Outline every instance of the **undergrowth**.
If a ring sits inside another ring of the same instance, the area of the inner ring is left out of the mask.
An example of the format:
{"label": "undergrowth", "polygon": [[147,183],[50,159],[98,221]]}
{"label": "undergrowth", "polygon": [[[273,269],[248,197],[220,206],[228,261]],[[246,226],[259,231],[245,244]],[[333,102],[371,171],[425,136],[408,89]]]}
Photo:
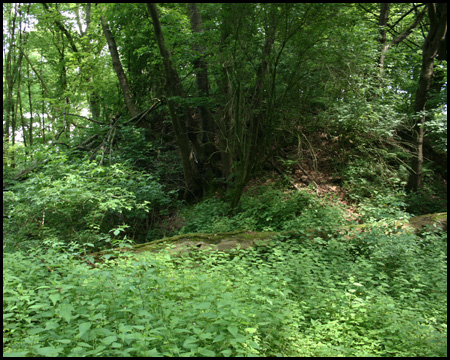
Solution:
{"label": "undergrowth", "polygon": [[447,234],[425,233],[421,236],[398,233],[387,234],[375,229],[354,235],[350,241],[342,235],[334,235],[328,240],[318,237],[311,239],[301,236],[278,236],[271,247],[237,251],[233,254],[199,252],[195,258],[170,256],[168,252],[148,253],[136,259],[127,258],[92,269],[67,255],[53,250],[5,253],[3,265],[3,351],[5,356],[446,356],[447,289],[446,276]]}
{"label": "undergrowth", "polygon": [[52,161],[45,165],[41,172],[11,186],[4,192],[3,213],[4,237],[6,237],[8,250],[21,248],[34,247],[46,240],[53,238],[60,242],[75,244],[81,250],[110,248],[115,239],[122,239],[126,236],[135,239],[149,234],[160,217],[167,214],[172,205],[174,192],[166,190],[153,175],[143,173],[121,164],[116,164],[106,167],[100,167],[94,162],[73,163],[67,162],[66,156],[57,154],[51,157]]}
{"label": "undergrowth", "polygon": [[247,191],[233,210],[224,200],[213,198],[182,210],[180,217],[185,224],[180,233],[204,232],[209,233],[243,230],[281,232],[270,246],[224,253],[199,252],[192,256],[177,257],[167,252],[133,255],[121,252],[118,260],[108,260],[94,269],[77,258],[79,254],[91,248],[126,246],[135,227],[148,231],[152,228],[145,220],[154,218],[172,203],[171,194],[166,194],[157,180],[122,166],[101,169],[88,165],[80,167],[65,165],[61,158],[61,164],[6,191],[4,205],[3,307],[3,351],[5,356],[273,356],[447,356],[447,252],[446,233],[427,232],[417,235],[376,227],[377,223],[408,216],[403,210],[408,206],[403,193],[386,193],[376,188],[358,197],[360,214],[366,226],[353,233],[343,234],[344,210],[308,192],[294,192],[267,186]]}
{"label": "undergrowth", "polygon": [[299,192],[285,191],[268,186],[262,186],[244,194],[237,208],[231,209],[227,201],[216,198],[212,198],[185,209],[181,212],[181,216],[185,219],[186,225],[181,229],[180,233],[204,232],[208,233],[225,232],[241,229],[252,231],[283,231],[313,228],[326,231],[344,223],[343,211],[330,203],[325,203],[309,192]]}

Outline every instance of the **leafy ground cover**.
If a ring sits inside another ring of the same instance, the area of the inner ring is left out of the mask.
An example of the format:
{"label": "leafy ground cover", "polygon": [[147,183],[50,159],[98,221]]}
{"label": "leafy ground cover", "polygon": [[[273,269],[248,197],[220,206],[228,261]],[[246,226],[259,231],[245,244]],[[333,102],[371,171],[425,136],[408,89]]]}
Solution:
{"label": "leafy ground cover", "polygon": [[65,254],[52,249],[5,253],[3,265],[3,349],[6,356],[303,356],[446,356],[447,291],[446,268],[447,245],[445,233],[426,232],[421,235],[387,233],[374,230],[352,235],[351,241],[341,235],[331,235],[327,241],[320,236],[309,240],[300,232],[289,237],[279,236],[271,248],[242,250],[237,254],[199,252],[195,259],[189,257],[173,258],[166,252],[155,254],[146,253],[137,259],[125,259],[93,269]]}
{"label": "leafy ground cover", "polygon": [[[226,198],[213,197],[191,206],[181,206],[157,179],[122,165],[100,168],[88,163],[74,165],[62,158],[57,157],[37,174],[17,183],[4,193],[3,244],[3,353],[9,356],[447,356],[447,251],[446,234],[436,229],[425,229],[420,234],[401,233],[393,221],[409,218],[405,193],[375,186],[369,194],[352,189],[355,200],[353,213],[363,225],[355,233],[344,233],[336,229],[350,229],[347,205],[328,194],[288,190],[282,181],[263,186],[256,184],[245,191],[238,206],[232,208]],[[228,253],[199,251],[193,256],[176,257],[165,251],[128,256],[123,251],[119,260],[108,259],[95,269],[79,259],[98,249],[109,249],[121,245],[124,250],[131,240],[150,241],[162,235],[162,226],[152,226],[170,211],[175,212],[171,234],[259,231],[280,233],[270,246]],[[387,226],[370,226],[379,222]]]}

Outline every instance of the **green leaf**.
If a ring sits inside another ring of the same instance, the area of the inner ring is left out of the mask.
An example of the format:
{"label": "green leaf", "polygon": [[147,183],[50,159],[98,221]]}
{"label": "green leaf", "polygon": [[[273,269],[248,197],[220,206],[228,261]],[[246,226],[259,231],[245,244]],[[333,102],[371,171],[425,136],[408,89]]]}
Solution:
{"label": "green leaf", "polygon": [[71,304],[65,303],[64,303],[59,306],[59,312],[60,316],[64,319],[69,323],[72,318],[71,314],[74,309],[74,308]]}
{"label": "green leaf", "polygon": [[190,337],[192,338],[188,338],[184,341],[183,346],[184,348],[191,349],[197,348],[197,343],[196,345],[197,340],[198,339],[194,338]]}
{"label": "green leaf", "polygon": [[225,336],[222,334],[217,335],[214,339],[213,342],[213,343],[218,342],[219,342],[225,339]]}
{"label": "green leaf", "polygon": [[202,355],[209,357],[215,357],[216,355],[217,354],[213,351],[209,350],[205,348],[199,348],[198,352]]}
{"label": "green leaf", "polygon": [[111,336],[109,336],[101,340],[105,345],[109,345],[115,341],[117,340],[117,336],[113,335]]}
{"label": "green leaf", "polygon": [[232,352],[232,351],[228,349],[226,350],[221,351],[222,354],[226,357],[227,357],[231,356]]}
{"label": "green leaf", "polygon": [[197,305],[196,306],[197,309],[208,309],[211,305],[211,303],[209,302],[204,302],[202,303],[201,303]]}
{"label": "green leaf", "polygon": [[235,335],[235,340],[240,343],[243,343],[247,341],[247,338],[244,336],[240,334],[236,334],[238,335]]}
{"label": "green leaf", "polygon": [[53,305],[56,305],[57,301],[60,300],[61,296],[59,293],[55,293],[57,294],[53,294],[49,295],[50,300],[52,301]]}
{"label": "green leaf", "polygon": [[142,354],[142,356],[151,357],[160,357],[161,355],[156,348],[153,348],[153,349],[145,351]]}
{"label": "green leaf", "polygon": [[230,326],[227,328],[230,333],[234,336],[236,337],[238,332],[238,328],[234,326]]}
{"label": "green leaf", "polygon": [[5,353],[4,351],[3,356],[4,357],[25,357],[30,353],[26,352],[13,352]]}
{"label": "green leaf", "polygon": [[44,348],[40,348],[36,349],[36,352],[40,355],[48,357],[56,357],[61,351],[61,349],[57,349],[53,347],[42,347]]}
{"label": "green leaf", "polygon": [[58,339],[53,341],[63,344],[68,344],[72,342],[72,340],[68,339]]}
{"label": "green leaf", "polygon": [[48,304],[38,303],[39,304],[35,304],[29,307],[29,309],[37,310],[39,309],[48,307]]}
{"label": "green leaf", "polygon": [[91,325],[91,323],[89,322],[84,322],[79,325],[79,335],[78,333],[77,337],[81,337],[90,329]]}
{"label": "green leaf", "polygon": [[30,329],[26,332],[30,335],[34,335],[42,332],[46,330],[45,329],[40,327],[36,327],[31,329]]}
{"label": "green leaf", "polygon": [[60,327],[60,325],[57,319],[53,319],[55,320],[49,321],[47,322],[46,325],[45,329],[46,331],[58,328]]}

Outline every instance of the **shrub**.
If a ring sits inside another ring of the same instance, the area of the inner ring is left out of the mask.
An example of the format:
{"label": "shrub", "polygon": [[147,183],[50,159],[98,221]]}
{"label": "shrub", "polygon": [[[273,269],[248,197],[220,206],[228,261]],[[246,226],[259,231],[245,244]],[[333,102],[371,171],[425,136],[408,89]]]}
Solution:
{"label": "shrub", "polygon": [[237,210],[236,219],[240,226],[249,230],[268,231],[278,231],[283,229],[285,223],[301,215],[312,201],[313,195],[306,192],[301,192],[284,191],[279,189],[275,189],[269,186],[264,186],[259,188],[253,193],[245,194]]}
{"label": "shrub", "polygon": [[424,188],[416,192],[409,193],[406,198],[407,207],[407,211],[413,214],[418,215],[447,211],[447,200],[446,191],[441,191],[440,193],[436,193],[436,192],[425,186]]}
{"label": "shrub", "polygon": [[306,192],[298,192],[284,191],[267,186],[263,186],[242,196],[240,204],[232,211],[228,203],[219,199],[209,199],[186,210],[182,214],[187,223],[180,233],[199,232],[220,232],[233,231],[237,229],[244,229],[252,231],[270,231],[291,230],[301,228],[307,229],[318,226],[330,229],[343,221],[342,213],[337,208],[330,206],[325,206],[312,195]]}
{"label": "shrub", "polygon": [[[119,164],[103,167],[99,166],[94,163],[72,164],[54,159],[55,161],[49,162],[42,171],[10,188],[5,194],[4,208],[8,221],[5,231],[10,240],[10,245],[19,246],[21,240],[41,240],[54,236],[70,243],[98,248],[103,247],[112,240],[110,231],[125,223],[137,228],[147,223],[150,210],[153,215],[171,202],[171,197],[151,175],[141,173]],[[127,231],[123,231],[121,237],[125,235]]]}
{"label": "shrub", "polygon": [[49,252],[33,256],[16,253],[6,255],[4,265],[8,269],[4,274],[4,344],[10,356],[214,356],[239,356],[258,355],[270,339],[284,336],[278,332],[291,316],[286,299],[287,292],[282,283],[276,285],[270,284],[270,275],[274,270],[256,269],[234,262],[228,274],[220,274],[221,268],[210,268],[202,272],[192,269],[186,259],[172,261],[167,254],[148,256],[137,261],[123,261],[116,269],[104,265],[101,269],[90,270],[85,266]]}
{"label": "shrub", "polygon": [[228,203],[217,198],[211,198],[182,211],[181,216],[185,218],[187,223],[180,231],[181,234],[187,233],[200,232],[211,233],[221,231],[225,232],[228,231],[232,231],[234,225],[227,217],[230,211],[230,207]]}

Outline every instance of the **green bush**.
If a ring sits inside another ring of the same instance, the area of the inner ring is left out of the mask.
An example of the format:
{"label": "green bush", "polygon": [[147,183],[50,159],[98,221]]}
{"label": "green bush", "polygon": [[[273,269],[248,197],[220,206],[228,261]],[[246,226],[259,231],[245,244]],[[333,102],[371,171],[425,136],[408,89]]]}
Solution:
{"label": "green bush", "polygon": [[4,215],[8,220],[5,227],[5,232],[9,246],[19,246],[29,240],[34,241],[55,237],[80,246],[99,248],[106,246],[114,236],[111,231],[124,224],[121,233],[122,238],[126,233],[125,228],[131,224],[135,231],[147,223],[149,217],[168,207],[171,201],[170,193],[166,193],[158,182],[150,175],[135,171],[126,166],[117,164],[103,167],[93,163],[71,164],[65,161],[64,157],[56,157],[38,173],[22,182],[17,183],[4,193]]}
{"label": "green bush", "polygon": [[446,192],[442,191],[438,193],[425,186],[424,188],[416,192],[409,193],[406,198],[407,207],[407,211],[415,215],[420,215],[447,211],[447,196]]}
{"label": "green bush", "polygon": [[236,219],[240,226],[249,230],[268,231],[278,231],[284,228],[285,223],[303,214],[313,200],[313,195],[306,192],[301,192],[284,191],[280,189],[275,189],[269,186],[258,187],[254,193],[249,193],[244,195],[237,210]]}
{"label": "green bush", "polygon": [[[318,238],[310,242],[302,241],[299,249],[298,239],[285,240],[278,250],[283,255],[274,265],[273,260],[268,262],[291,279],[288,284],[297,300],[298,333],[294,335],[292,347],[296,349],[295,356],[446,356],[446,305],[447,284],[446,275],[446,234],[429,234],[422,238],[412,235],[387,234],[375,231],[361,234],[356,243],[336,237],[328,241]],[[357,256],[352,255],[358,250]]]}
{"label": "green bush", "polygon": [[[272,285],[270,275],[274,270],[252,269],[234,262],[234,275],[220,273],[218,268],[200,272],[186,265],[188,259],[172,261],[168,255],[123,262],[116,268],[104,266],[100,269],[90,270],[84,266],[50,252],[32,256],[15,253],[6,255],[4,265],[7,270],[4,274],[4,347],[11,356],[214,356],[239,356],[258,355],[268,340],[283,335],[276,333],[291,317],[286,297],[288,293],[283,284]],[[242,272],[247,275],[238,277]]]}
{"label": "green bush", "polygon": [[367,155],[365,158],[354,156],[348,164],[342,169],[341,174],[344,180],[343,185],[344,189],[348,191],[350,200],[360,201],[363,198],[371,198],[374,194],[381,193],[392,193],[405,184],[406,172],[397,171],[389,167],[386,162],[389,158],[388,154],[385,155],[386,159],[381,158],[383,153],[378,155],[378,159],[375,158],[371,159],[374,155]]}
{"label": "green bush", "polygon": [[330,229],[343,222],[342,212],[337,208],[330,205],[325,205],[311,194],[306,192],[299,192],[285,191],[268,186],[264,186],[243,195],[240,204],[232,211],[228,203],[219,199],[209,199],[190,208],[181,213],[187,223],[179,233],[204,232],[209,233],[233,231],[237,229],[244,229],[254,231],[274,231],[319,228]]}
{"label": "green bush", "polygon": [[204,201],[182,211],[181,216],[186,219],[187,224],[180,230],[180,234],[198,232],[211,233],[223,231],[222,232],[232,231],[234,226],[233,222],[227,217],[231,210],[229,203],[216,198],[212,198]]}
{"label": "green bush", "polygon": [[361,199],[357,207],[360,215],[360,219],[363,223],[393,218],[400,219],[408,214],[405,214],[406,205],[404,192],[400,191],[393,193],[393,191],[381,191],[373,190],[370,198]]}

